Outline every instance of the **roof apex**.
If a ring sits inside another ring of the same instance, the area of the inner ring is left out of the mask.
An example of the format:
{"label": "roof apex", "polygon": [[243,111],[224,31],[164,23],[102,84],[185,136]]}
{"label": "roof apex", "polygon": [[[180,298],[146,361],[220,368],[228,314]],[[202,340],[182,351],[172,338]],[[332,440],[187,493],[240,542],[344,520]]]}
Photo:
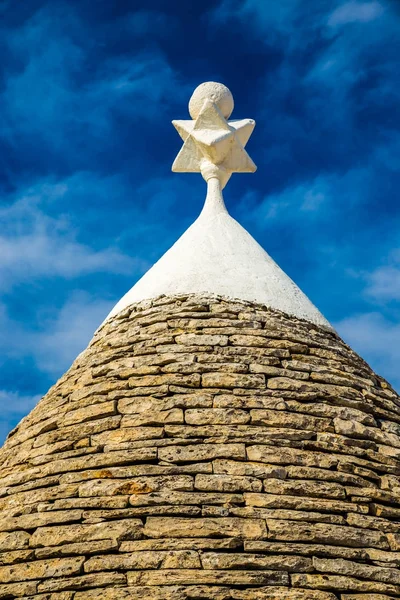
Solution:
{"label": "roof apex", "polygon": [[256,302],[306,320],[325,328],[333,329],[329,323],[305,295],[242,226],[228,214],[223,200],[222,191],[233,172],[254,172],[256,167],[244,148],[255,125],[254,119],[227,121],[233,108],[233,99],[227,87],[213,82],[207,82],[196,89],[189,103],[190,113],[194,120],[172,122],[184,142],[171,170],[179,172],[200,172],[207,183],[208,189],[205,205],[199,217],[170,249],[133,287],[116,305],[106,319],[112,317],[131,304],[162,295],[176,295],[188,293],[211,293],[229,298]]}

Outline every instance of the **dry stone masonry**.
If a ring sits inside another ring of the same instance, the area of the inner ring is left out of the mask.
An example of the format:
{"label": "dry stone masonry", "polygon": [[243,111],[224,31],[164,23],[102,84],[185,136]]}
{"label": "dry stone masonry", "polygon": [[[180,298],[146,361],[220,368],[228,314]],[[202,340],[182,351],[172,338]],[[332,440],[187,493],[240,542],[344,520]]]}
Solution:
{"label": "dry stone masonry", "polygon": [[0,453],[0,599],[40,600],[387,600],[400,597],[400,397],[332,332],[256,303],[225,300],[214,295],[163,297],[133,305],[107,321],[64,376],[10,435]]}
{"label": "dry stone masonry", "polygon": [[234,102],[227,87],[208,81],[196,89],[188,106],[192,120],[173,122],[184,143],[173,166],[174,171],[200,172],[208,184],[206,203],[198,219],[175,244],[116,305],[87,348],[69,370],[10,435],[0,453],[0,600],[294,600],[387,600],[400,598],[400,397],[340,340],[326,319],[250,235],[227,212],[221,193],[232,173],[254,171],[255,166],[244,148],[255,125],[252,119],[228,121]]}

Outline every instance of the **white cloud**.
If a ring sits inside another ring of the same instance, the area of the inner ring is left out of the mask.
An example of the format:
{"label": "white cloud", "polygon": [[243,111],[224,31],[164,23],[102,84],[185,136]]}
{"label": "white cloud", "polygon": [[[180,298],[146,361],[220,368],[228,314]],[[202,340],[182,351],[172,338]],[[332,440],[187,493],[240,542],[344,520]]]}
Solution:
{"label": "white cloud", "polygon": [[116,188],[116,181],[92,177],[88,174],[77,174],[70,178],[59,182],[43,182],[22,190],[11,198],[6,198],[5,207],[0,208],[0,220],[2,224],[0,235],[0,277],[3,293],[18,283],[41,278],[58,277],[68,279],[93,273],[108,272],[116,274],[134,275],[145,267],[142,261],[127,256],[116,247],[108,247],[97,249],[91,247],[91,243],[98,244],[98,236],[94,239],[89,239],[87,244],[78,241],[79,230],[71,224],[65,213],[55,217],[50,216],[49,208],[58,204],[65,212],[68,208],[68,202],[84,188],[87,194],[104,194],[104,188],[111,190]]}
{"label": "white cloud", "polygon": [[367,279],[368,283],[365,289],[365,293],[370,297],[378,301],[400,301],[400,268],[396,268],[395,266],[383,266],[368,274]]}
{"label": "white cloud", "polygon": [[[301,5],[301,0],[281,0],[278,2],[261,2],[258,0],[223,0],[217,7],[210,12],[210,16],[211,22],[224,25],[229,19],[236,19],[242,21],[248,21],[253,29],[258,35],[265,36],[265,40],[269,43],[275,38],[277,34],[288,34],[293,27],[298,16]],[[290,43],[290,39],[287,39],[287,43]]]}
{"label": "white cloud", "polygon": [[364,291],[367,298],[379,304],[384,304],[388,302],[400,302],[400,248],[394,248],[385,259],[385,263],[370,272],[365,272],[360,274],[366,283]]}
{"label": "white cloud", "polygon": [[400,390],[400,323],[391,322],[378,312],[368,312],[370,313],[359,314],[342,320],[334,324],[338,332],[349,345],[365,359],[378,374],[384,373],[391,384]]}
{"label": "white cloud", "polygon": [[48,307],[36,310],[37,323],[24,323],[11,317],[4,305],[0,305],[0,329],[2,333],[0,340],[0,354],[5,358],[22,360],[26,358],[31,358],[39,371],[53,377],[59,377],[71,364],[80,352],[84,350],[93,335],[94,331],[98,328],[113,306],[114,302],[103,298],[94,297],[83,291],[74,291],[60,309],[52,309]]}
{"label": "white cloud", "polygon": [[384,11],[382,4],[376,1],[363,2],[351,1],[343,4],[334,10],[328,18],[328,25],[331,27],[335,27],[355,22],[362,23],[373,21],[382,15]]}
{"label": "white cloud", "polygon": [[360,272],[348,273],[353,277],[359,279],[364,286],[361,292],[367,301],[376,306],[384,307],[387,303],[392,302],[391,311],[392,318],[390,319],[377,310],[355,314],[338,322],[335,326],[341,336],[366,360],[377,373],[383,376],[400,392],[400,315],[397,304],[400,300],[400,252],[397,248],[390,253],[386,265],[381,266],[370,272]]}
{"label": "white cloud", "polygon": [[11,417],[17,414],[25,414],[31,410],[34,407],[41,397],[40,395],[21,395],[17,393],[6,390],[0,390],[0,405],[2,406],[1,415],[2,419]]}
{"label": "white cloud", "polygon": [[[328,105],[327,117],[332,119],[336,117],[352,119],[355,108],[361,109],[363,105],[367,106],[372,103],[373,99],[369,94],[377,93],[378,98],[383,96],[383,85],[388,86],[388,93],[397,94],[396,85],[396,67],[397,61],[393,61],[391,50],[387,51],[383,46],[385,38],[392,37],[396,28],[396,15],[384,10],[383,6],[378,1],[364,2],[351,1],[341,5],[329,15],[325,14],[321,17],[320,31],[326,41],[331,41],[322,47],[304,80],[306,84],[326,86],[330,95]],[[383,53],[384,57],[379,66],[382,71],[386,70],[386,83],[379,79],[379,88],[366,89],[363,98],[358,99],[358,105],[354,106],[354,98],[351,93],[358,82],[364,81],[371,72],[373,62],[372,57]],[[379,25],[371,25],[367,31],[360,27],[348,28],[339,27],[351,23],[369,23],[382,16],[383,18]],[[324,95],[324,102],[328,101]]]}
{"label": "white cloud", "polygon": [[[30,369],[46,375],[54,382],[69,368],[75,359],[87,346],[94,333],[112,308],[114,302],[91,296],[84,292],[74,292],[60,309],[39,309],[38,324],[24,323],[9,316],[5,306],[0,304],[0,356],[11,362],[27,360]],[[17,390],[19,384],[18,379],[15,383],[15,390],[0,390],[0,444],[9,432],[38,402],[41,396],[20,394]],[[43,396],[48,389],[42,389]]]}
{"label": "white cloud", "polygon": [[[313,18],[310,18],[309,6],[299,0],[282,0],[278,3],[262,2],[258,0],[246,0],[239,2],[235,0],[223,0],[210,14],[213,21],[223,23],[230,19],[248,19],[252,21],[252,27],[260,33],[268,33],[266,40],[269,44],[271,40],[270,35],[274,36],[277,32],[287,33],[296,27],[299,19],[303,14],[308,20],[303,24],[307,29],[316,31],[325,21],[327,7],[326,3],[315,4],[312,8]],[[327,22],[328,26],[333,27],[354,22],[359,22],[363,23],[375,20],[385,11],[384,6],[376,0],[363,1],[351,0],[338,5],[329,16]],[[285,42],[290,44],[291,40]]]}
{"label": "white cloud", "polygon": [[[281,123],[289,125],[292,139],[296,139],[296,129],[303,129],[302,134],[308,138],[312,135],[313,121],[319,121],[319,128],[326,123],[329,131],[341,130],[346,125],[352,127],[355,114],[387,99],[387,104],[395,107],[398,94],[397,78],[398,64],[395,44],[384,44],[387,39],[397,39],[399,24],[395,3],[385,5],[377,0],[351,0],[347,2],[300,2],[296,0],[284,0],[277,2],[253,0],[224,0],[208,15],[214,28],[228,26],[233,22],[237,27],[250,29],[254,37],[278,49],[281,55],[278,66],[266,69],[264,84],[261,77],[258,89],[261,116],[265,110],[265,119],[270,118],[272,104],[279,116]],[[301,87],[301,98],[307,98],[309,120],[301,124],[289,122],[288,110],[281,108],[289,105],[295,87]],[[370,86],[363,86],[363,94],[358,94],[355,99],[353,92],[368,79]],[[343,27],[347,23],[358,23],[366,25],[358,27]],[[376,73],[385,73],[384,77],[376,78]],[[284,145],[279,138],[279,150]],[[368,22],[370,27],[365,31]]]}
{"label": "white cloud", "polygon": [[327,198],[326,191],[323,191],[317,187],[316,189],[310,189],[305,192],[303,196],[303,200],[301,206],[301,210],[306,211],[315,211],[319,210]]}
{"label": "white cloud", "polygon": [[[244,220],[258,223],[276,219],[282,220],[298,218],[300,213],[313,213],[317,214],[320,210],[328,208],[333,196],[334,188],[337,184],[335,178],[330,176],[319,176],[312,180],[303,182],[286,188],[275,194],[271,194],[265,197],[260,201],[254,203],[254,198],[248,195],[244,197],[239,210],[242,214]],[[250,202],[253,206],[249,206]]]}
{"label": "white cloud", "polygon": [[[112,137],[116,114],[127,114],[133,119],[149,119],[166,110],[178,93],[184,94],[187,83],[183,83],[159,48],[133,50],[130,56],[104,59],[95,69],[88,69],[94,43],[88,35],[74,10],[60,10],[56,2],[42,8],[20,26],[11,31],[1,30],[3,42],[11,58],[19,67],[8,74],[0,94],[1,135],[14,147],[23,144],[30,148],[33,138],[34,143],[56,155],[70,160],[100,139],[103,144]],[[161,13],[143,11],[129,17],[126,22],[120,24],[122,30],[132,24],[133,35],[144,34],[153,21],[160,31],[170,20]]]}
{"label": "white cloud", "polygon": [[35,358],[37,366],[41,371],[49,374],[59,376],[69,367],[80,352],[84,350],[93,335],[94,331],[98,328],[113,306],[114,302],[100,298],[95,298],[84,292],[74,292],[59,311],[47,319],[42,320],[40,332],[31,332],[27,337],[28,350]]}
{"label": "white cloud", "polygon": [[30,412],[40,399],[40,395],[21,395],[16,392],[5,390],[0,390],[0,404],[1,408],[0,419],[0,445],[10,431],[22,418],[24,416]]}
{"label": "white cloud", "polygon": [[150,35],[153,39],[157,37],[163,38],[167,38],[175,33],[179,34],[179,20],[173,15],[153,10],[140,10],[135,9],[129,14],[124,14],[119,25],[124,28],[127,33],[135,38],[148,38]]}

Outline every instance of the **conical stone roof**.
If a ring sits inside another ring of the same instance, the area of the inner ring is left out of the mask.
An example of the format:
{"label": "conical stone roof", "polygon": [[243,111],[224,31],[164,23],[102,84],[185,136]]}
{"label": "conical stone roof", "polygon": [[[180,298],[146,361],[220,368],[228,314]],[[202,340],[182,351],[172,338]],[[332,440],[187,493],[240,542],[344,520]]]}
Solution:
{"label": "conical stone roof", "polygon": [[204,207],[199,217],[164,256],[121,299],[110,313],[109,318],[134,303],[161,295],[172,295],[192,293],[208,293],[221,295],[230,298],[258,302],[332,330],[329,323],[307,297],[241,225],[228,214],[222,195],[222,190],[233,172],[254,172],[256,167],[244,148],[255,126],[254,120],[250,119],[227,121],[233,108],[233,100],[230,91],[225,86],[208,81],[196,89],[189,103],[189,110],[193,120],[172,122],[185,142],[171,169],[180,172],[200,172],[207,183],[207,195]]}
{"label": "conical stone roof", "polygon": [[400,597],[400,397],[326,325],[265,303],[195,290],[191,293],[159,295],[120,308],[109,316],[71,368],[9,436],[0,454],[0,599],[73,600],[387,600]]}
{"label": "conical stone roof", "polygon": [[218,297],[194,295],[185,297],[165,297],[135,305],[106,322],[72,367],[10,435],[1,453],[0,485],[0,598],[30,598],[60,600],[125,599],[305,599],[324,600],[399,597],[400,499],[400,398],[334,333],[253,303],[227,301]]}

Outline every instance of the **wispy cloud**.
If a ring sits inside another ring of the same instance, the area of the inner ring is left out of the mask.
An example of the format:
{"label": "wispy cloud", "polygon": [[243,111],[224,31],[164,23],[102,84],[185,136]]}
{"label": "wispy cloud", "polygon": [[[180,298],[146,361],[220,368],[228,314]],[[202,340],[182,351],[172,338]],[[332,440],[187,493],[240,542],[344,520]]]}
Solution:
{"label": "wispy cloud", "polygon": [[[123,253],[116,247],[94,248],[99,242],[94,239],[88,239],[86,244],[81,242],[77,238],[80,233],[78,225],[70,222],[66,210],[70,201],[74,199],[83,185],[87,193],[95,193],[103,186],[111,187],[116,181],[97,179],[87,174],[79,174],[72,178],[57,182],[38,183],[7,197],[8,204],[0,208],[0,218],[2,225],[2,231],[0,235],[0,276],[2,283],[2,292],[16,284],[40,278],[75,278],[79,276],[102,272],[134,275],[145,267],[142,261],[131,258]],[[61,212],[55,216],[48,214],[53,210]]]}
{"label": "wispy cloud", "polygon": [[[321,237],[326,235],[325,227],[329,225],[330,238],[333,242],[335,236],[345,236],[348,231],[348,223],[342,219],[345,214],[347,218],[357,217],[360,222],[366,219],[365,214],[371,195],[370,185],[374,175],[373,170],[375,166],[371,166],[371,171],[367,168],[356,167],[346,172],[335,173],[331,172],[319,174],[312,178],[305,178],[300,182],[290,182],[279,191],[263,195],[253,191],[245,196],[239,205],[240,218],[261,231],[266,227],[289,228],[293,225],[297,227],[299,232],[313,233],[314,242],[318,243]],[[319,230],[322,226],[321,235]]]}
{"label": "wispy cloud", "polygon": [[179,35],[179,19],[174,15],[155,10],[136,10],[124,15],[121,20],[120,25],[129,36],[133,36],[142,40],[148,38],[166,39],[175,34]]}
{"label": "wispy cloud", "polygon": [[[54,152],[65,151],[65,147],[78,142],[82,149],[87,149],[88,136],[94,140],[105,140],[115,122],[122,115],[128,115],[133,119],[150,119],[157,113],[164,112],[177,90],[178,83],[176,75],[160,52],[143,52],[133,57],[118,59],[109,59],[88,81],[80,82],[79,73],[84,70],[86,57],[82,50],[73,46],[70,40],[60,38],[55,46],[41,45],[41,53],[31,55],[23,70],[10,76],[0,99],[3,115],[2,135],[12,143],[28,143],[33,135]],[[39,38],[45,37],[45,31],[38,30],[36,42],[39,46]]]}
{"label": "wispy cloud", "polygon": [[[400,337],[400,252],[398,248],[390,252],[385,265],[378,265],[375,269],[353,273],[363,287],[359,291],[360,297],[365,299],[366,303],[364,311],[356,311],[348,317],[338,321],[335,325],[339,333],[361,356],[367,360],[376,372],[385,376],[394,387],[400,390],[400,347],[399,343]],[[386,310],[390,304],[391,310]]]}
{"label": "wispy cloud", "polygon": [[3,334],[0,341],[0,351],[3,358],[32,358],[37,369],[53,378],[58,377],[68,368],[79,353],[84,350],[94,332],[104,319],[113,306],[113,301],[92,296],[86,292],[80,291],[74,291],[61,307],[38,307],[36,322],[24,323],[11,316],[5,305],[0,306],[0,327]]}
{"label": "wispy cloud", "polygon": [[[260,53],[263,47],[275,59],[258,73],[259,115],[268,125],[268,140],[265,151],[265,160],[271,159],[273,169],[279,171],[290,166],[297,176],[306,169],[315,172],[315,165],[324,166],[324,170],[347,169],[354,165],[355,155],[360,163],[373,150],[377,142],[383,146],[388,140],[388,133],[393,127],[393,114],[397,115],[400,102],[400,90],[398,84],[398,55],[400,51],[400,39],[397,33],[400,24],[398,12],[393,4],[376,2],[324,2],[314,3],[311,11],[309,3],[289,0],[277,3],[268,2],[225,0],[209,13],[209,20],[220,36],[223,28],[228,26],[236,33],[249,29]],[[355,27],[345,27],[345,22],[354,22]]]}
{"label": "wispy cloud", "polygon": [[299,214],[303,212],[310,213],[329,208],[329,203],[332,202],[332,182],[330,177],[323,177],[321,176],[312,181],[306,182],[299,185],[289,186],[278,193],[272,194],[266,196],[249,210],[245,198],[242,205],[243,217],[248,220],[251,219],[256,223],[262,221],[274,219],[285,220],[297,219]]}
{"label": "wispy cloud", "polygon": [[0,443],[14,426],[20,421],[23,416],[29,413],[40,399],[40,395],[21,395],[15,392],[4,390],[0,390],[0,404],[1,408],[0,415]]}
{"label": "wispy cloud", "polygon": [[[12,377],[8,378],[9,388],[0,389],[0,444],[7,434],[36,404],[47,391],[49,385],[55,382],[70,366],[75,359],[86,347],[94,332],[112,308],[113,302],[92,296],[85,292],[73,292],[62,307],[36,307],[37,315],[37,323],[33,320],[24,322],[9,315],[6,305],[0,305],[0,371],[12,368],[14,363],[23,365],[24,376],[16,383]],[[18,387],[26,387],[29,378],[39,381],[41,375],[44,385],[39,384],[40,393],[29,394],[17,391]]]}
{"label": "wispy cloud", "polygon": [[374,1],[363,2],[352,0],[354,1],[347,2],[337,7],[330,15],[327,22],[330,27],[335,27],[348,24],[349,23],[365,23],[373,21],[382,15],[384,11],[384,7],[380,2]]}
{"label": "wispy cloud", "polygon": [[40,330],[27,335],[30,354],[34,356],[38,367],[41,371],[52,375],[59,376],[67,369],[80,352],[84,350],[91,338],[94,332],[105,318],[113,305],[112,301],[92,296],[85,292],[74,292],[59,311],[42,319]]}
{"label": "wispy cloud", "polygon": [[387,319],[378,312],[367,312],[367,313],[355,315],[334,323],[334,325],[338,332],[352,347],[356,351],[368,361],[379,374],[385,373],[385,377],[389,379],[390,383],[400,390],[400,374],[399,370],[400,360],[400,347],[399,343],[400,335],[400,323],[393,322]]}
{"label": "wispy cloud", "polygon": [[[154,22],[153,33],[165,33],[164,25],[171,35],[174,28],[174,20],[161,13],[149,11],[139,11],[119,20],[112,31],[110,27],[100,30],[98,39],[87,30],[79,17],[79,11],[60,2],[44,5],[20,26],[14,29],[0,29],[4,51],[10,57],[0,94],[0,141],[7,146],[8,153],[28,155],[43,172],[49,165],[69,171],[100,163],[110,141],[118,146],[108,153],[118,151],[124,161],[126,135],[131,131],[137,144],[148,121],[161,119],[188,83],[182,83],[178,72],[172,67],[159,45],[142,43]],[[120,28],[120,36],[130,35],[133,43],[128,51],[111,53],[111,47],[119,48],[115,28]],[[95,61],[96,53],[105,53],[100,61]],[[109,52],[104,52],[104,47],[110,44]],[[140,170],[139,155],[136,167]]]}
{"label": "wispy cloud", "polygon": [[366,274],[365,276],[367,283],[365,290],[366,295],[377,302],[384,303],[395,301],[400,302],[400,250],[396,249],[391,252],[388,262],[389,264],[377,267],[376,269]]}
{"label": "wispy cloud", "polygon": [[[254,32],[264,40],[266,44],[274,43],[283,34],[288,34],[301,14],[301,0],[282,0],[278,3],[264,2],[260,2],[257,0],[222,0],[218,5],[209,12],[210,21],[216,25],[223,25],[233,20],[241,20],[244,26],[250,26]],[[318,15],[319,11],[317,6],[316,11]],[[290,44],[289,38],[286,43]]]}

